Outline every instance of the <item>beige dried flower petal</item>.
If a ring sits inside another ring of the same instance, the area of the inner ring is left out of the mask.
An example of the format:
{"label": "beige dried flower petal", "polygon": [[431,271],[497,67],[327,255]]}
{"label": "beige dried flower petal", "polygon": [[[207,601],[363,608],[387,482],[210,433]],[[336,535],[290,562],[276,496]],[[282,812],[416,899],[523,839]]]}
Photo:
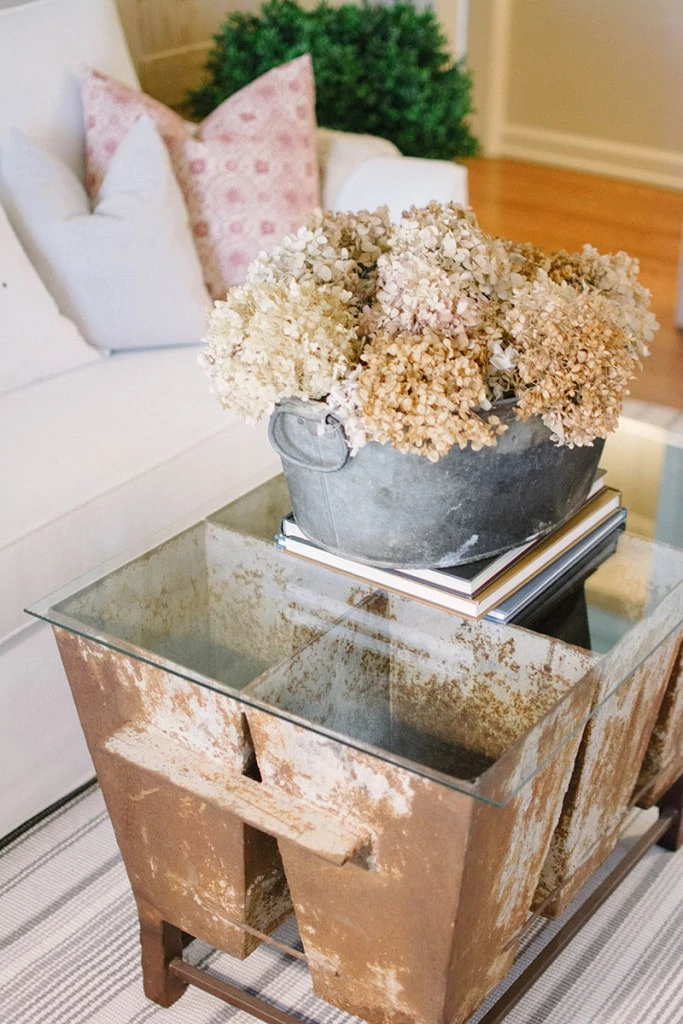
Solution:
{"label": "beige dried flower petal", "polygon": [[368,435],[381,443],[390,443],[400,451],[423,454],[434,461],[448,452],[455,443],[463,449],[469,442],[478,447],[495,444],[494,425],[489,426],[477,412],[486,398],[486,386],[481,366],[472,354],[463,354],[450,340],[426,329],[421,335],[377,333],[361,355],[362,367],[356,381],[356,398]]}
{"label": "beige dried flower petal", "polygon": [[558,283],[565,282],[579,289],[593,289],[612,301],[616,308],[616,314],[634,353],[640,356],[648,354],[647,343],[652,340],[659,326],[654,315],[649,310],[650,292],[638,282],[639,262],[624,252],[614,254],[600,254],[593,246],[585,245],[581,253],[569,253],[562,251],[552,254],[547,268],[550,279]]}
{"label": "beige dried flower petal", "polygon": [[335,285],[318,285],[312,279],[292,280],[287,282],[246,285],[231,289],[225,302],[216,302],[210,315],[203,362],[221,403],[253,422],[271,411],[276,402],[286,397],[321,398],[327,394],[335,381],[344,377],[357,362],[361,344],[358,340],[355,315],[344,290]]}
{"label": "beige dried flower petal", "polygon": [[509,330],[519,354],[517,369],[519,376],[519,414],[523,420],[537,413],[552,431],[555,441],[571,446],[591,444],[596,437],[604,437],[616,429],[622,404],[639,363],[613,302],[598,293],[578,292],[566,284],[561,286],[542,278],[527,287],[508,314]]}

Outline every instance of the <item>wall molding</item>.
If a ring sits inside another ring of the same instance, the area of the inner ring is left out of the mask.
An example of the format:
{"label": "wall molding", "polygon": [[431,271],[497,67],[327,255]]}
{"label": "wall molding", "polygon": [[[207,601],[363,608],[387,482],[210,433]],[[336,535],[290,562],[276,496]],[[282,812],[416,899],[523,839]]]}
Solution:
{"label": "wall molding", "polygon": [[683,153],[620,143],[597,138],[503,122],[501,127],[499,155],[625,179],[683,191]]}

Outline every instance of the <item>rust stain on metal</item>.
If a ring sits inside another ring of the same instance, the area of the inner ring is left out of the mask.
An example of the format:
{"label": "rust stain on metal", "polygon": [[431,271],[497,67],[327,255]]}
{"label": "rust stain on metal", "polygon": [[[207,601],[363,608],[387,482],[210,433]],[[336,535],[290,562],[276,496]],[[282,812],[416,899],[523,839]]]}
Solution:
{"label": "rust stain on metal", "polygon": [[[382,604],[374,599],[295,656],[286,665],[249,685],[249,694],[331,728],[377,744],[463,778],[488,768],[493,793],[521,791],[503,807],[491,806],[339,742],[250,707],[247,714],[263,782],[280,787],[284,801],[307,802],[370,834],[370,853],[362,863],[333,867],[283,837],[279,844],[316,993],[328,1001],[375,1024],[399,1021],[414,1024],[463,1021],[508,969],[515,951],[511,940],[524,922],[558,815],[580,738],[578,726],[590,709],[593,687],[572,685],[596,661],[591,655],[519,630],[494,631],[484,624],[464,624],[442,617],[433,621],[449,623],[447,635],[434,635],[430,650],[410,642],[407,617],[431,615],[385,595]],[[507,637],[502,655],[494,641]]]}
{"label": "rust stain on metal", "polygon": [[674,656],[671,672],[658,717],[653,730],[636,786],[636,792],[641,794],[638,802],[639,806],[647,808],[653,806],[683,772],[683,632],[679,631],[677,635],[677,652]]}
{"label": "rust stain on metal", "polygon": [[[61,630],[55,632],[134,895],[166,920],[237,957],[245,957],[259,942],[232,922],[243,921],[258,931],[270,932],[292,909],[276,841],[178,783],[188,761],[197,756],[224,776],[231,772],[239,779],[254,755],[240,706],[212,691],[194,685],[148,665]],[[126,727],[151,731],[168,740],[166,771],[133,763],[109,750],[111,738]],[[178,750],[184,753],[180,764],[171,762]]]}
{"label": "rust stain on metal", "polygon": [[622,823],[627,812],[676,653],[678,642],[675,636],[662,643],[614,693],[610,692],[620,679],[605,671],[596,690],[596,711],[585,728],[575,767],[534,900],[534,907],[546,902],[541,913],[551,918],[561,914],[592,873],[615,848]]}

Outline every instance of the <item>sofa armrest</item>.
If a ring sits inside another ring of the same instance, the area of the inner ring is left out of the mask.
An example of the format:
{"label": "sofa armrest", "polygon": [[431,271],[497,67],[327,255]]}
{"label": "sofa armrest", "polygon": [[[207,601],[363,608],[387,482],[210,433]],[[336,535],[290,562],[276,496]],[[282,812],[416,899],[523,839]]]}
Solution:
{"label": "sofa armrest", "polygon": [[468,205],[468,177],[466,168],[453,162],[409,157],[378,157],[367,160],[358,166],[342,181],[331,206],[334,211],[345,210],[373,209],[382,205],[388,205],[391,221],[396,222],[400,220],[402,212],[413,206],[426,206],[432,199],[443,203],[454,202],[464,206]]}
{"label": "sofa armrest", "polygon": [[323,207],[334,211],[347,210],[374,209],[387,204],[392,221],[399,221],[402,211],[413,206],[422,206],[433,200],[468,204],[467,169],[450,161],[404,157],[393,143],[381,137],[317,128],[317,148],[321,182],[321,198]]}
{"label": "sofa armrest", "polygon": [[320,127],[317,130],[317,153],[320,177],[322,207],[329,209],[337,209],[336,202],[337,196],[344,182],[356,169],[368,160],[379,157],[401,157],[400,151],[392,142],[377,136],[346,132]]}

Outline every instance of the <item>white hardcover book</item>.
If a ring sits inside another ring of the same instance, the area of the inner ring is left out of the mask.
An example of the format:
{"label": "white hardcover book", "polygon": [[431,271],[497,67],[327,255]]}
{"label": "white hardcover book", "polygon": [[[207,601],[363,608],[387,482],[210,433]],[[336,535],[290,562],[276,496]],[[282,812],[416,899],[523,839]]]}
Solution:
{"label": "white hardcover book", "polygon": [[[277,542],[288,553],[371,583],[383,589],[410,596],[448,609],[464,616],[478,618],[490,611],[549,566],[560,573],[585,553],[585,547],[569,562],[574,549],[598,527],[619,511],[621,504],[621,493],[609,488],[604,488],[578,514],[536,545],[517,564],[510,567],[476,595],[469,596],[452,589],[446,582],[438,585],[417,578],[406,572],[372,566],[349,559],[318,547],[307,540],[281,534]],[[442,573],[434,569],[435,574],[440,578]]]}
{"label": "white hardcover book", "polygon": [[[437,569],[387,569],[383,571],[448,589],[469,597],[475,596],[509,567],[519,562],[526,553],[546,542],[548,537],[528,541],[521,545],[500,554],[465,564]],[[597,474],[584,504],[571,520],[572,522],[589,510],[592,501],[605,487],[605,470],[599,470]],[[281,534],[288,539],[296,539],[313,545],[290,515],[282,519]],[[558,527],[550,536],[554,535],[562,527]],[[353,560],[349,560],[350,565],[354,564]]]}

